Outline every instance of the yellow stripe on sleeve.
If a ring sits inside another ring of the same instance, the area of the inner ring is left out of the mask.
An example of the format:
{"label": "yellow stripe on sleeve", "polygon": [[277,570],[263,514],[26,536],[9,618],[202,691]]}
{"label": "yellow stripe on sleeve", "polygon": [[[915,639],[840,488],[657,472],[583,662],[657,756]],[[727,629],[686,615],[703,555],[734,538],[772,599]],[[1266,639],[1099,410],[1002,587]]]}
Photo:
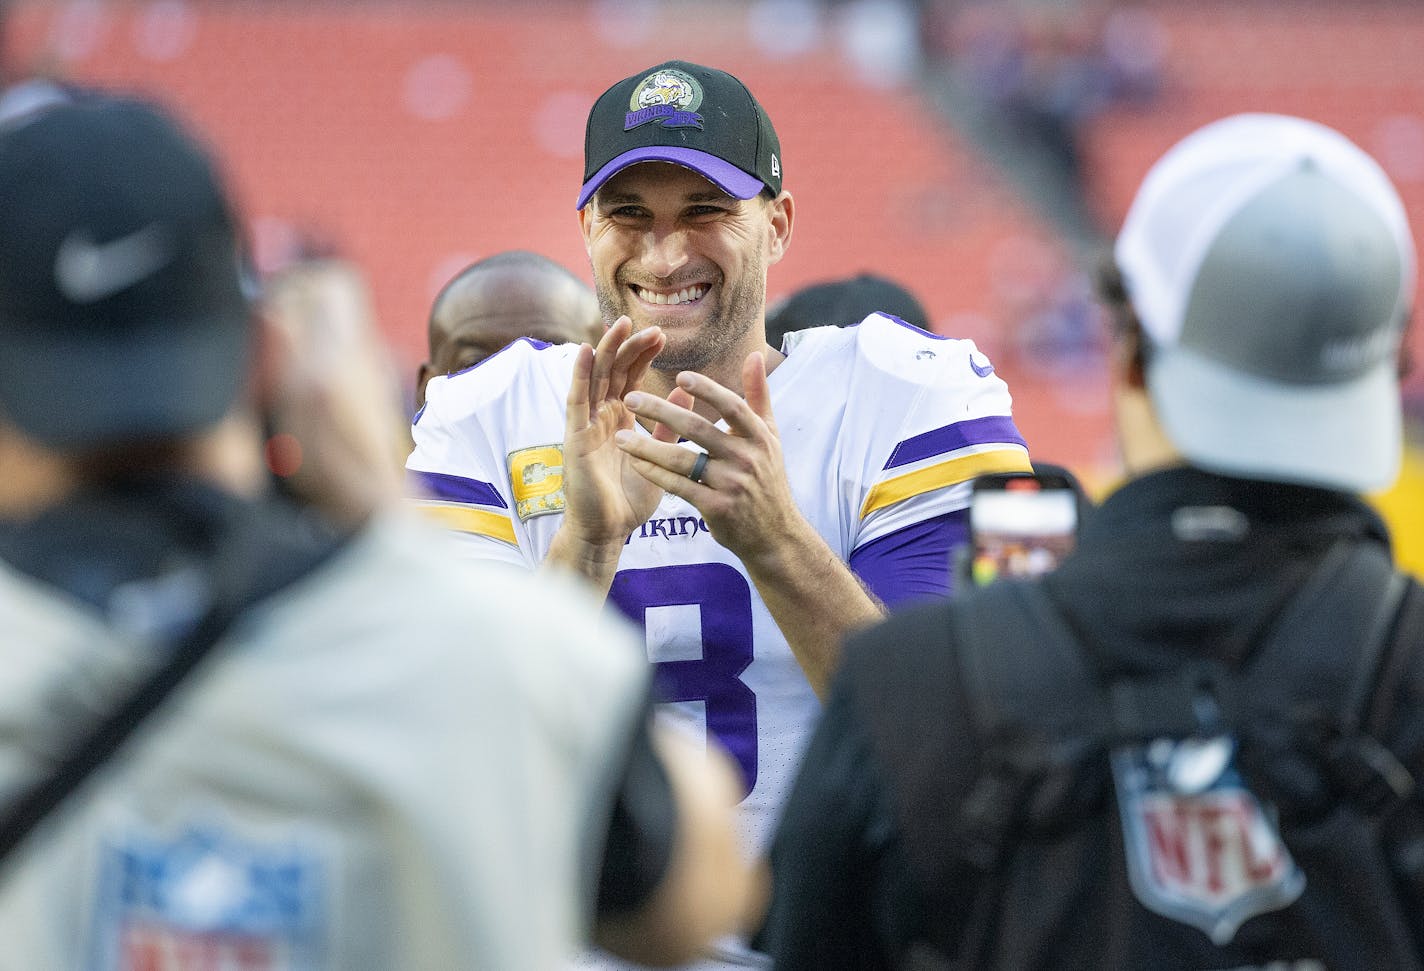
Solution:
{"label": "yellow stripe on sleeve", "polygon": [[1027,453],[1019,447],[982,452],[956,458],[883,481],[872,488],[866,497],[860,514],[862,519],[879,509],[932,490],[960,483],[984,474],[1033,471]]}
{"label": "yellow stripe on sleeve", "polygon": [[485,536],[518,546],[512,522],[508,515],[471,507],[427,502],[416,502],[417,506],[423,515],[443,527],[458,531]]}

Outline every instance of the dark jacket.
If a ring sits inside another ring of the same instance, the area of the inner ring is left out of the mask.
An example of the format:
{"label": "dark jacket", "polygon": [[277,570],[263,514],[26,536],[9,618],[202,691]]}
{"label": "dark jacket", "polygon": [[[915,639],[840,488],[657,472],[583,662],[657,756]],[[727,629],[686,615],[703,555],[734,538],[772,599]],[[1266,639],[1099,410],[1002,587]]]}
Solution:
{"label": "dark jacket", "polygon": [[[1215,946],[1202,931],[1151,912],[1134,897],[1126,872],[1123,832],[1104,757],[1097,767],[1105,784],[1058,827],[1012,843],[1005,865],[982,877],[957,854],[955,820],[982,767],[983,739],[976,739],[952,630],[953,603],[908,611],[853,639],[771,852],[776,884],[764,942],[783,969],[950,967],[922,945],[947,912],[958,911],[962,966],[977,968],[1239,968],[1293,960],[1292,968],[1421,968],[1422,901],[1395,885],[1373,822],[1344,808],[1282,833],[1307,880],[1295,904],[1248,919],[1226,946]],[[1116,492],[1084,526],[1077,552],[1042,584],[1096,667],[1108,678],[1172,669],[1193,658],[1212,657],[1234,666],[1247,657],[1329,548],[1341,540],[1389,547],[1379,518],[1356,498],[1326,490],[1232,479],[1180,468],[1144,477]],[[1386,741],[1418,778],[1424,778],[1424,652],[1415,652],[1388,705]],[[1404,607],[1416,613],[1424,608],[1416,585]]]}

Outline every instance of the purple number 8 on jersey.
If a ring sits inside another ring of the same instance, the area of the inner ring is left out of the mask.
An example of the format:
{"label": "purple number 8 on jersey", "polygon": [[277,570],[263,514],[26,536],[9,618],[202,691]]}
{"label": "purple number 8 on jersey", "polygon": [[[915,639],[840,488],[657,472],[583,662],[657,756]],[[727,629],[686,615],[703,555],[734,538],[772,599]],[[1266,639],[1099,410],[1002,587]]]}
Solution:
{"label": "purple number 8 on jersey", "polygon": [[646,627],[646,612],[651,607],[694,606],[699,608],[702,648],[702,658],[654,663],[654,690],[657,700],[665,702],[704,701],[708,728],[733,756],[743,772],[746,793],[754,787],[757,775],[757,720],[755,695],[739,677],[753,660],[753,626],[750,585],[738,571],[727,564],[713,563],[626,570],[616,573],[608,598],[638,625]]}

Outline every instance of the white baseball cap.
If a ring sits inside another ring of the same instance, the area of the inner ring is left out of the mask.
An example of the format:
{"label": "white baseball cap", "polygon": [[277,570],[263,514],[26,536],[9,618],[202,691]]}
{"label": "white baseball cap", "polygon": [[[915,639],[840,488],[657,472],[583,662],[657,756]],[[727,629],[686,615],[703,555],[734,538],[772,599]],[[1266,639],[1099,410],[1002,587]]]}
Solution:
{"label": "white baseball cap", "polygon": [[1401,200],[1379,165],[1343,135],[1318,123],[1278,114],[1240,114],[1209,124],[1177,144],[1151,168],[1134,200],[1115,246],[1115,259],[1149,344],[1146,382],[1161,422],[1171,442],[1189,461],[1206,469],[1245,477],[1305,483],[1361,492],[1388,486],[1398,473],[1401,442],[1398,354],[1415,291],[1415,249]]}

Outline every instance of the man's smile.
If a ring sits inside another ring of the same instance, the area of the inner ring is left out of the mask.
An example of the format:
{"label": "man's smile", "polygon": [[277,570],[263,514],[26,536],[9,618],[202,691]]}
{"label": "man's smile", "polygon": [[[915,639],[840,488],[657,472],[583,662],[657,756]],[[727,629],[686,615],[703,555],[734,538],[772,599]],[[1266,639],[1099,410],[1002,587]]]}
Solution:
{"label": "man's smile", "polygon": [[662,306],[695,304],[703,298],[710,288],[704,284],[691,285],[677,290],[655,290],[630,283],[629,288],[640,301],[647,304]]}

